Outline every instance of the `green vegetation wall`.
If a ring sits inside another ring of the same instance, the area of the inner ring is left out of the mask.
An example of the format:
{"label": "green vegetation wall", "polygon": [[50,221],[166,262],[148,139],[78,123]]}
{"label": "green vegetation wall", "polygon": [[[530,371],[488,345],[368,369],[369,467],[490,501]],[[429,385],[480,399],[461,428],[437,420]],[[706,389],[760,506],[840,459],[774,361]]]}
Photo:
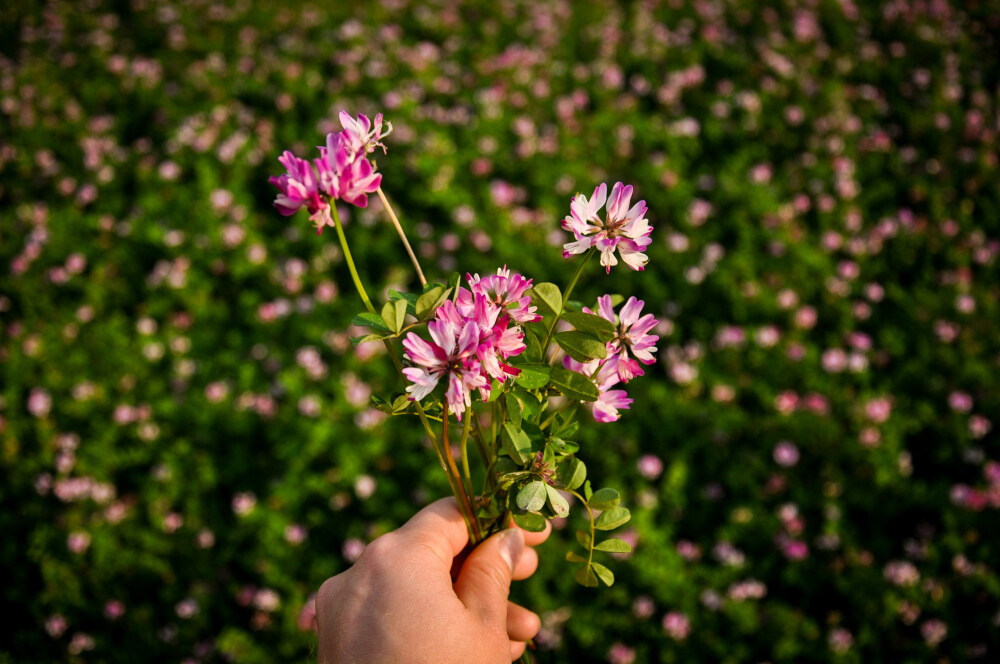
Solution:
{"label": "green vegetation wall", "polygon": [[[335,241],[315,234],[306,218],[278,215],[268,179],[283,148],[304,154],[338,126],[337,111],[384,113],[395,127],[379,169],[431,277],[509,267],[538,280],[565,282],[573,268],[560,257],[570,198],[607,180],[632,183],[655,228],[647,271],[615,273],[578,297],[634,292],[661,321],[659,359],[630,393],[636,402],[619,423],[590,426],[583,441],[592,476],[625,489],[635,553],[615,564],[616,586],[599,592],[575,587],[562,560],[574,523],[543,547],[541,570],[513,594],[544,617],[536,655],[540,662],[989,662],[1000,656],[1000,193],[999,183],[1000,5],[989,0],[597,2],[291,2],[53,1],[5,3],[0,12],[0,559],[5,614],[0,662],[308,662],[314,657],[309,598],[325,578],[347,568],[367,543],[449,488],[417,426],[372,409],[369,398],[403,389],[390,364],[371,345],[351,346],[349,322],[360,307]],[[390,287],[414,289],[415,278],[377,199],[365,210],[342,210],[358,259],[380,296]]]}

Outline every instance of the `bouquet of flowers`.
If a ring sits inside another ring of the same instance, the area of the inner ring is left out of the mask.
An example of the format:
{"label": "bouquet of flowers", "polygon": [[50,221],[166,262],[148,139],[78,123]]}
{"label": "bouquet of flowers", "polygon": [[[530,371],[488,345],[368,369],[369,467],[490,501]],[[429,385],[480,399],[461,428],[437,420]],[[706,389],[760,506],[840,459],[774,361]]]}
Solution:
{"label": "bouquet of flowers", "polygon": [[[376,407],[392,415],[417,416],[431,442],[467,524],[471,543],[478,543],[513,522],[530,532],[544,529],[546,519],[569,516],[571,495],[586,509],[589,526],[576,532],[582,552],[568,552],[567,560],[578,565],[574,578],[584,586],[612,585],[614,573],[595,559],[595,552],[628,553],[631,546],[621,538],[600,538],[597,531],[611,531],[631,518],[616,489],[592,487],[575,438],[580,426],[579,413],[588,409],[598,423],[615,422],[633,402],[621,386],[644,374],[642,366],[655,362],[657,336],[650,333],[658,322],[639,299],[606,293],[590,308],[570,299],[586,265],[596,253],[607,275],[619,262],[634,270],[643,270],[651,233],[644,200],[632,205],[633,186],[616,183],[611,189],[600,183],[591,196],[575,195],[561,226],[574,237],[564,245],[563,256],[580,264],[564,289],[551,282],[538,283],[505,267],[485,276],[452,274],[446,282],[428,282],[381,187],[382,177],[370,157],[393,128],[378,114],[374,120],[341,112],[342,131],[330,134],[312,162],[285,151],[279,160],[287,172],[270,180],[279,190],[274,206],[285,216],[306,208],[320,235],[325,227],[333,227],[358,293],[366,308],[353,322],[371,331],[355,343],[383,343],[406,384],[405,391],[390,398],[373,397]],[[369,194],[378,194],[407,251],[422,285],[419,293],[389,291],[389,299],[378,308],[369,297],[356,268],[336,206],[338,201],[366,208]]]}

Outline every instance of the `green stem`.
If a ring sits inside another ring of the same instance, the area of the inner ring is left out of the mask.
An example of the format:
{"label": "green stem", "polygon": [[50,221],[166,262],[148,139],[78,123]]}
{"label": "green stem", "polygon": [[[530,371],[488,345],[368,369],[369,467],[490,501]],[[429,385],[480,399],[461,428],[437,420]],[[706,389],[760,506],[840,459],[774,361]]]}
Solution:
{"label": "green stem", "polygon": [[[471,540],[477,543],[480,541],[478,522],[458,472],[447,446],[447,437],[443,442],[438,440],[422,407],[419,402],[415,402],[415,409],[448,478],[450,487],[458,502],[469,532]],[[374,307],[360,279],[342,227],[335,203],[331,200],[330,204],[335,230],[356,289],[369,312],[375,313]],[[383,343],[397,370],[402,374],[402,363],[390,341],[386,339]],[[445,428],[443,432],[447,433],[447,406],[445,406]]]}
{"label": "green stem", "polygon": [[594,540],[596,535],[595,526],[595,518],[592,510],[589,504],[580,494],[575,491],[566,489],[566,490],[581,501],[587,509],[590,522],[590,545],[588,555],[588,568],[591,564],[594,550]]}
{"label": "green stem", "polygon": [[471,474],[468,457],[467,444],[471,429],[472,421],[475,415],[469,407],[460,442],[460,451],[463,477],[467,493],[471,496],[473,493],[471,481]]}
{"label": "green stem", "polygon": [[540,426],[542,430],[546,429],[553,421],[557,415],[578,404],[576,401],[569,400],[568,402],[561,407],[553,412]]}
{"label": "green stem", "polygon": [[337,209],[335,201],[330,201],[330,208],[334,222],[334,226],[346,261],[355,286],[358,293],[370,313],[375,313],[374,307],[363,286],[359,276],[348,245],[342,226]]}
{"label": "green stem", "polygon": [[[563,303],[563,310],[565,306],[586,265],[591,257],[597,251],[592,246],[585,255],[578,267],[562,297]],[[543,358],[545,357],[550,342],[555,329],[562,315],[562,311],[556,313],[556,315],[548,329],[542,348]]]}

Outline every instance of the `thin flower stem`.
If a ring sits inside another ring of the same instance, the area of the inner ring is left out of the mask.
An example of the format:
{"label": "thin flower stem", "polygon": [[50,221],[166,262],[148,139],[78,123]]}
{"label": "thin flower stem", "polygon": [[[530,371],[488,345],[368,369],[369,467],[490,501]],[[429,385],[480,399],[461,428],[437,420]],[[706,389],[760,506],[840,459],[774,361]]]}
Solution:
{"label": "thin flower stem", "polygon": [[577,402],[570,400],[560,408],[552,412],[552,414],[540,425],[540,429],[545,430],[554,420],[557,415],[577,405]]}
{"label": "thin flower stem", "polygon": [[413,250],[401,225],[381,187],[378,187],[376,191],[397,232],[409,256],[411,261],[417,272],[417,274],[422,286],[427,283],[417,258]]}
{"label": "thin flower stem", "polygon": [[[477,543],[481,540],[477,520],[447,444],[447,404],[443,416],[445,440],[439,441],[433,430],[423,409],[419,402],[415,402],[416,411],[448,478],[450,487],[458,502],[472,540]],[[330,205],[337,235],[356,289],[369,312],[375,313],[375,309],[360,279],[336,209],[335,203],[331,201]],[[397,370],[402,373],[402,364],[390,341],[386,338],[383,342]]]}
{"label": "thin flower stem", "polygon": [[[570,282],[562,298],[563,302],[563,310],[565,306],[582,273],[584,268],[593,254],[597,251],[592,246],[585,255]],[[562,311],[559,311],[548,330],[542,348],[543,358],[547,350],[555,329],[562,315]]]}
{"label": "thin flower stem", "polygon": [[567,491],[580,500],[587,509],[590,521],[590,543],[588,559],[588,568],[591,564],[594,550],[594,540],[596,535],[595,528],[595,518],[592,510],[587,500],[584,499],[580,494],[575,491],[566,489]]}
{"label": "thin flower stem", "polygon": [[335,202],[331,201],[330,206],[336,232],[346,261],[355,286],[366,307],[370,313],[375,313],[374,307],[363,286],[359,276],[344,233]]}
{"label": "thin flower stem", "polygon": [[460,449],[463,477],[467,493],[471,496],[473,494],[467,447],[468,440],[471,429],[472,422],[475,416],[469,407],[460,442]]}

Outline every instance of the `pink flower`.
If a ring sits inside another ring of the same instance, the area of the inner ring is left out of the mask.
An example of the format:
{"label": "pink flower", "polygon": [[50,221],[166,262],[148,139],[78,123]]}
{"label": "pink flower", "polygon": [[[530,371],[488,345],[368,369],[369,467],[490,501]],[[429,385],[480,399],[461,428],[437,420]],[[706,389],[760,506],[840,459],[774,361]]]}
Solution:
{"label": "pink flower", "polygon": [[620,382],[619,373],[619,362],[617,356],[611,356],[602,361],[592,360],[586,363],[580,363],[567,356],[563,358],[563,366],[586,376],[597,386],[600,393],[598,399],[590,405],[596,421],[604,423],[617,421],[620,417],[619,409],[629,409],[633,400],[627,397],[627,393],[620,389],[609,389]]}
{"label": "pink flower", "polygon": [[320,195],[317,180],[311,165],[308,161],[297,157],[289,151],[285,151],[278,160],[286,169],[287,173],[280,176],[272,176],[268,181],[277,187],[280,192],[274,203],[275,208],[284,216],[294,215],[302,206],[306,206],[311,219],[320,215],[328,208],[328,204]]}
{"label": "pink flower", "polygon": [[[638,362],[648,365],[655,362],[656,343],[660,337],[648,333],[659,323],[652,314],[639,317],[645,301],[638,300],[633,296],[625,304],[620,311],[617,334],[607,345],[608,354],[615,354],[618,358],[619,379],[623,382],[628,382],[634,378],[645,374]],[[610,295],[604,295],[598,299],[598,315],[615,325],[616,321]],[[584,313],[594,313],[588,308],[584,308]]]}
{"label": "pink flower", "polygon": [[[625,264],[634,270],[643,270],[648,258],[642,251],[651,243],[652,228],[644,216],[647,209],[645,201],[640,201],[629,209],[633,189],[631,185],[624,186],[619,182],[613,186],[610,199],[607,194],[607,186],[603,183],[596,188],[591,199],[579,193],[571,201],[571,214],[563,218],[562,229],[573,232],[576,241],[564,244],[564,257],[582,253],[594,246],[601,252],[601,263],[609,274],[612,266],[617,265],[618,261],[614,254],[617,250]],[[606,205],[607,219],[599,217],[599,210]]]}
{"label": "pink flower", "polygon": [[532,286],[533,280],[524,278],[521,274],[511,273],[506,266],[498,269],[496,275],[488,275],[482,278],[478,274],[466,276],[471,289],[460,288],[457,300],[460,311],[473,306],[473,293],[479,293],[492,302],[499,308],[506,309],[513,320],[518,323],[527,323],[539,321],[542,317],[536,313],[536,307],[530,306],[530,297],[524,293]]}
{"label": "pink flower", "polygon": [[[370,161],[352,148],[352,137],[347,131],[327,134],[326,147],[320,147],[320,157],[314,161],[317,170],[320,190],[334,200],[339,199],[362,208],[367,207],[367,194],[375,192],[381,184],[381,174],[376,173]],[[317,222],[318,229],[321,233],[323,225]],[[330,225],[328,220],[325,225]]]}
{"label": "pink flower", "polygon": [[406,388],[411,400],[420,401],[433,391],[442,377],[447,376],[446,402],[459,420],[466,407],[471,406],[471,390],[478,389],[483,400],[489,398],[491,378],[503,383],[510,377],[519,375],[520,370],[508,364],[506,359],[524,351],[523,332],[512,320],[535,320],[536,316],[529,306],[531,299],[523,294],[532,282],[516,274],[512,275],[504,268],[495,275],[480,279],[477,275],[468,277],[471,289],[460,288],[456,303],[447,301],[436,310],[434,320],[427,324],[432,341],[426,341],[411,332],[403,342],[406,358],[415,365],[404,369],[403,373],[413,384]]}
{"label": "pink flower", "polygon": [[386,149],[380,139],[392,133],[392,124],[385,121],[386,132],[382,133],[383,123],[383,116],[380,112],[374,119],[374,128],[371,121],[363,114],[358,114],[357,119],[353,118],[345,111],[340,111],[339,118],[352,150],[357,153],[370,153],[380,146],[385,154]]}
{"label": "pink flower", "polygon": [[411,331],[403,342],[406,358],[418,366],[404,368],[403,373],[413,384],[406,388],[411,400],[421,401],[435,388],[442,377],[447,379],[446,401],[458,418],[471,403],[470,393],[472,389],[488,387],[488,383],[476,354],[479,345],[480,331],[476,321],[462,316],[451,301],[447,301],[437,309],[435,320],[427,323],[432,342],[427,342]]}
{"label": "pink flower", "polygon": [[662,623],[665,632],[672,638],[679,641],[687,638],[690,633],[690,622],[688,618],[685,614],[678,612],[669,612],[664,617]]}

